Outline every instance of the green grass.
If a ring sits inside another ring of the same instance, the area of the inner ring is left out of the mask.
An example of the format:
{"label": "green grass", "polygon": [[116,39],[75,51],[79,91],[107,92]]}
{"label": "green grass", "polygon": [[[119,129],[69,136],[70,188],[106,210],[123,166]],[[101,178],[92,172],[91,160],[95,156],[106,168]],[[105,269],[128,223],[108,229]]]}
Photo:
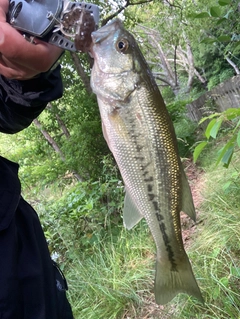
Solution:
{"label": "green grass", "polygon": [[[185,295],[179,295],[169,305],[160,308],[156,306],[154,314],[151,318],[200,319],[240,319],[240,195],[238,181],[234,178],[234,183],[228,183],[235,174],[236,168],[240,167],[240,163],[235,160],[234,165],[227,169],[216,167],[212,164],[205,168],[203,196],[204,201],[200,210],[199,223],[188,252],[193,265],[193,269],[203,294],[205,301],[204,305],[199,304],[196,300]],[[122,229],[117,239],[98,243],[91,256],[87,254],[79,255],[71,266],[68,276],[70,280],[71,294],[71,299],[77,319],[84,318],[95,319],[146,318],[140,314],[145,307],[147,313],[146,294],[153,301],[152,293],[154,273],[154,257],[155,247],[143,222],[135,229],[128,232]],[[149,312],[155,306],[149,305]],[[123,317],[126,312],[128,316]]]}
{"label": "green grass", "polygon": [[[217,150],[213,148],[201,156],[201,166],[205,169],[204,177],[205,183],[201,184],[201,190],[204,200],[200,208],[197,227],[187,251],[192,263],[193,269],[205,300],[204,305],[186,295],[179,295],[170,303],[163,307],[155,305],[152,291],[155,269],[155,246],[144,220],[137,227],[130,231],[124,230],[119,213],[122,199],[117,187],[117,181],[105,184],[82,185],[79,193],[75,191],[76,207],[70,208],[73,199],[69,196],[59,201],[60,205],[51,207],[47,202],[43,205],[38,204],[37,211],[45,215],[43,222],[44,228],[53,250],[60,253],[59,261],[66,275],[69,286],[68,294],[76,319],[213,319],[240,319],[240,189],[239,178],[240,162],[235,155],[231,166],[227,169],[214,165]],[[84,219],[79,218],[82,209],[78,210],[79,203],[83,206],[90,207],[86,216],[86,224],[88,228],[84,229]],[[47,188],[47,198],[51,197],[51,188]],[[89,198],[93,200],[92,205],[88,206]],[[82,193],[86,191],[86,197],[82,198]],[[56,188],[52,197],[56,198]],[[59,211],[62,205],[64,212]],[[92,216],[103,216],[99,219]],[[117,207],[117,215],[113,207]],[[115,189],[116,194],[111,197]]]}
{"label": "green grass", "polygon": [[[204,201],[200,209],[200,214],[199,218],[201,222],[197,227],[197,234],[192,240],[189,256],[192,261],[194,271],[197,275],[198,279],[205,301],[205,305],[198,305],[192,300],[184,302],[182,296],[178,297],[175,313],[179,319],[200,318],[211,318],[218,319],[223,318],[236,319],[240,319],[240,213],[240,186],[239,182],[236,178],[236,173],[240,167],[240,162],[236,158],[230,168],[226,169],[220,166],[216,167],[214,163],[213,154],[208,153],[207,166],[204,167],[206,171],[204,176],[205,182],[203,192]],[[207,162],[203,162],[203,166]]]}
{"label": "green grass", "polygon": [[66,273],[70,289],[69,296],[76,319],[85,318],[92,319],[109,318],[107,319],[123,318],[124,313],[130,309],[135,309],[140,308],[143,303],[141,296],[146,293],[151,294],[149,290],[153,288],[153,282],[154,256],[151,252],[153,251],[153,243],[144,221],[133,232],[128,232],[121,227],[117,236],[107,238],[101,242],[97,241],[93,244],[92,248],[87,251],[72,251],[72,263],[66,268]]}

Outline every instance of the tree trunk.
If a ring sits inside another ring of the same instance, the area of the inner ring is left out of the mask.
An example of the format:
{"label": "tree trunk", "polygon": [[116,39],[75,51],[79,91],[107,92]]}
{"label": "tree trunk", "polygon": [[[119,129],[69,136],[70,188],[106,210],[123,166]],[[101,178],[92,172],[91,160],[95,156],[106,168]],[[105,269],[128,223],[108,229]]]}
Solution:
{"label": "tree trunk", "polygon": [[233,67],[237,75],[239,75],[240,73],[240,71],[236,64],[230,59],[231,58],[226,57],[227,62]]}
{"label": "tree trunk", "polygon": [[74,63],[75,66],[78,74],[82,80],[86,90],[89,95],[90,93],[91,95],[92,91],[90,84],[90,80],[81,64],[81,62],[78,55],[76,53],[72,52],[70,52],[70,54]]}
{"label": "tree trunk", "polygon": [[[54,116],[55,116],[59,126],[61,129],[63,133],[66,137],[67,139],[70,138],[70,133],[68,129],[63,121],[60,117],[55,111],[54,113],[54,108],[52,104],[50,103],[49,102],[47,108],[50,109],[52,109],[54,114]],[[56,107],[55,107],[56,109],[58,108]]]}
{"label": "tree trunk", "polygon": [[57,152],[62,160],[65,161],[65,157],[63,153],[58,145],[55,141],[45,129],[43,129],[42,125],[37,118],[33,122],[39,130],[40,130],[44,137],[55,151]]}
{"label": "tree trunk", "polygon": [[164,71],[166,79],[167,82],[171,84],[170,85],[175,95],[177,95],[177,94],[179,90],[179,85],[176,72],[172,70],[171,66],[165,54],[164,53],[159,41],[156,39],[155,35],[151,34],[148,34],[153,44],[157,49],[159,57],[161,61],[162,67]]}

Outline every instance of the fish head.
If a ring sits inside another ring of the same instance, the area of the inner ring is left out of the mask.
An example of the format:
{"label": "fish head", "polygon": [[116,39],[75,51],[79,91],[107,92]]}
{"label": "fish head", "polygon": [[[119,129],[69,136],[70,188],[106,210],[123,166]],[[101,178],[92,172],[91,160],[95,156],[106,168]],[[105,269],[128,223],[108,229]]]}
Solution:
{"label": "fish head", "polygon": [[109,74],[121,74],[130,71],[135,70],[136,68],[135,49],[137,45],[135,40],[133,36],[126,30],[124,28],[121,21],[119,19],[115,19],[108,24],[104,26],[96,31],[92,33],[92,40],[93,44],[91,50],[92,55],[94,59],[94,63],[98,68],[101,72]]}

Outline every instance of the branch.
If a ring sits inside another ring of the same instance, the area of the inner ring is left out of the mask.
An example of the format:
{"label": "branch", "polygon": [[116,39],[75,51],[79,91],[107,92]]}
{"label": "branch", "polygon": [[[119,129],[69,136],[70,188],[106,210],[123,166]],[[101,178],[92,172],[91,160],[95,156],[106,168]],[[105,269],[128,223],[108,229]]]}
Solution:
{"label": "branch", "polygon": [[171,83],[165,79],[158,75],[160,74],[157,73],[153,73],[154,78],[159,80],[167,84],[167,85],[171,87]]}
{"label": "branch", "polygon": [[228,57],[225,58],[229,64],[233,67],[237,75],[239,75],[240,73],[240,71],[236,64]]}
{"label": "branch", "polygon": [[137,5],[153,2],[153,0],[144,0],[132,3],[130,3],[130,0],[126,0],[126,4],[125,5],[120,7],[117,11],[103,20],[101,26],[103,26],[108,23],[108,22],[114,18],[129,6],[132,5]]}

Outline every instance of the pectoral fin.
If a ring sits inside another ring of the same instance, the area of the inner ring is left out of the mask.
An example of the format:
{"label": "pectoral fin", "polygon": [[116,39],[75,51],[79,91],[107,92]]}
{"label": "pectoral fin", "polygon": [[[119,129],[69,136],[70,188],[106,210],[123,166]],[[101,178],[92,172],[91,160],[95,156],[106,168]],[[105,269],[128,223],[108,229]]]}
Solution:
{"label": "pectoral fin", "polygon": [[139,211],[137,207],[133,201],[127,190],[126,189],[126,193],[124,202],[123,217],[124,227],[125,227],[129,230],[135,226],[143,217],[143,216]]}
{"label": "pectoral fin", "polygon": [[194,204],[193,202],[191,190],[185,173],[183,167],[181,168],[182,172],[182,211],[186,213],[192,220],[196,221],[196,214]]}

